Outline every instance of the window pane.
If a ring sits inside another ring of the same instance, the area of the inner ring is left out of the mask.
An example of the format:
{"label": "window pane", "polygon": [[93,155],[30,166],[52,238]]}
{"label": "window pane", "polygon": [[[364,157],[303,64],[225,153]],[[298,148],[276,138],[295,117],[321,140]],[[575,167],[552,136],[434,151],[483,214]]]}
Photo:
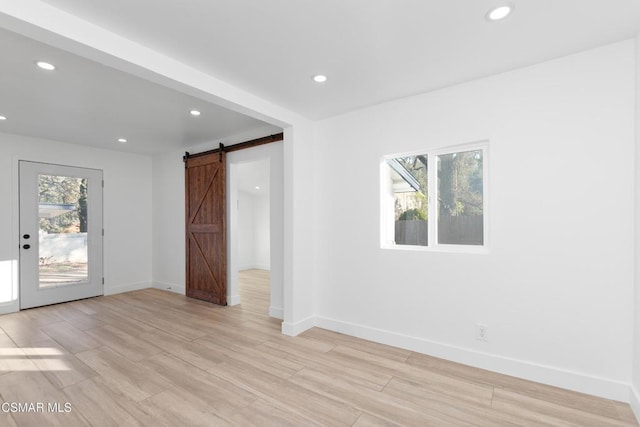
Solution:
{"label": "window pane", "polygon": [[390,191],[393,197],[394,239],[395,244],[402,245],[419,245],[428,246],[427,195],[427,155],[421,155],[400,157],[387,160],[387,164],[389,168]]}
{"label": "window pane", "polygon": [[39,240],[39,288],[45,288],[82,283],[88,281],[87,236],[87,179],[73,177],[50,175],[39,175],[39,217],[40,221]]}
{"label": "window pane", "polygon": [[483,157],[482,150],[476,150],[437,156],[438,178],[438,243],[448,244],[483,245]]}

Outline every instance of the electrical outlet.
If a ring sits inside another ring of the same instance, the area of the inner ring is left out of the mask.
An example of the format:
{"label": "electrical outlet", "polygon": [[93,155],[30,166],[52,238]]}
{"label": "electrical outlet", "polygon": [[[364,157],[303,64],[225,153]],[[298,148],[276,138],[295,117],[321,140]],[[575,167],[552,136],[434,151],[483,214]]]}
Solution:
{"label": "electrical outlet", "polygon": [[476,339],[482,341],[488,341],[488,329],[487,325],[478,323],[477,325],[476,323]]}

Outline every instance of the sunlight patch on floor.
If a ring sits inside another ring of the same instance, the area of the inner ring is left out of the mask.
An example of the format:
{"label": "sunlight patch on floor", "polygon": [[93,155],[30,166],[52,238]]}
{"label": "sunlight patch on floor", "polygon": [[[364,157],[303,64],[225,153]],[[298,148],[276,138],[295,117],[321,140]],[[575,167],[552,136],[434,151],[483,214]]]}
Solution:
{"label": "sunlight patch on floor", "polygon": [[24,348],[0,348],[0,372],[33,371],[70,371],[71,368],[64,359],[65,353],[57,348],[51,348],[45,347],[41,348],[29,347]]}

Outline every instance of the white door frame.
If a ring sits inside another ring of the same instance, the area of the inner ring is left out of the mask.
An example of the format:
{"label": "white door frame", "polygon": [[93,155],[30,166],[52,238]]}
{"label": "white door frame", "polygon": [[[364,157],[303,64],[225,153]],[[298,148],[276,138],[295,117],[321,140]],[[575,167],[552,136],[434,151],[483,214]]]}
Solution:
{"label": "white door frame", "polygon": [[279,141],[248,149],[235,151],[227,153],[227,233],[227,301],[230,306],[240,304],[240,298],[238,292],[238,277],[239,257],[237,240],[238,224],[238,206],[237,167],[239,163],[243,163],[268,159],[270,163],[270,246],[270,300],[269,315],[276,318],[283,319],[284,315],[284,191],[284,166],[283,142]]}
{"label": "white door frame", "polygon": [[[103,182],[101,170],[27,161],[19,161],[18,169],[19,177],[18,189],[19,197],[19,271],[20,305],[21,309],[103,295],[103,199],[102,194]],[[39,217],[38,176],[44,174],[86,178],[88,183],[88,207],[89,215],[87,243],[88,257],[88,280],[77,283],[44,288],[39,287]]]}

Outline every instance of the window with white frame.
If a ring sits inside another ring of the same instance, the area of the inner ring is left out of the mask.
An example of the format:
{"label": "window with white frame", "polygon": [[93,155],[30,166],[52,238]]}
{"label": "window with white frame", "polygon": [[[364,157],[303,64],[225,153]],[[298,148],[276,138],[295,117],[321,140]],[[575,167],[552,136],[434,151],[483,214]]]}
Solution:
{"label": "window with white frame", "polygon": [[487,216],[486,201],[487,143],[472,144],[410,154],[385,157],[381,166],[382,226],[381,224],[382,247],[432,247],[466,248],[486,246],[486,232]]}

